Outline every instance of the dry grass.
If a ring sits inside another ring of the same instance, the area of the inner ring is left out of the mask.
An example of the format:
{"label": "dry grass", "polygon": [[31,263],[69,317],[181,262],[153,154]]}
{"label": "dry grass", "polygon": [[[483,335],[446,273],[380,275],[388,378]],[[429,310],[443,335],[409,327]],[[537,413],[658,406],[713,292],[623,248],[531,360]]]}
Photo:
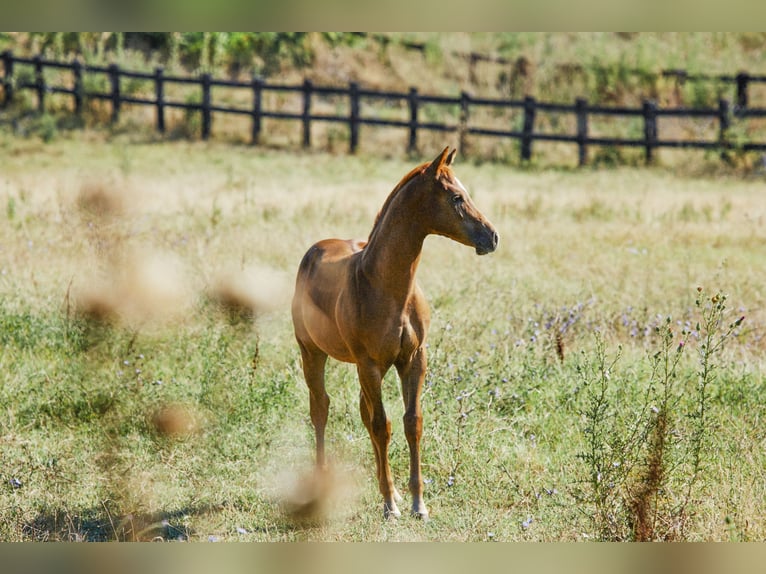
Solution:
{"label": "dry grass", "polygon": [[[577,540],[588,524],[569,494],[577,475],[578,419],[573,410],[576,362],[592,351],[591,332],[600,327],[609,345],[623,344],[626,364],[616,376],[635,397],[646,374],[643,362],[655,339],[640,334],[660,314],[686,321],[698,285],[728,293],[731,310],[747,318],[721,360],[714,404],[718,446],[709,463],[693,524],[692,539],[763,538],[757,516],[764,494],[761,418],[766,314],[761,248],[766,242],[761,182],[733,174],[679,175],[663,168],[598,171],[519,170],[501,165],[457,161],[456,171],[500,233],[499,251],[484,259],[441,238],[428,238],[418,277],[432,304],[431,364],[424,401],[426,496],[434,517],[429,524],[381,523],[368,440],[357,414],[358,388],[353,371],[335,363],[328,371],[332,400],[328,445],[341,483],[284,478],[304,476],[313,451],[307,397],[290,328],[288,306],[295,269],[307,246],[323,237],[366,237],[383,199],[412,165],[397,159],[286,153],[216,144],[142,144],[92,140],[87,136],[45,145],[6,139],[0,143],[6,159],[0,185],[0,309],[15,331],[7,331],[9,354],[0,360],[6,379],[0,399],[10,419],[0,425],[2,446],[9,457],[0,503],[6,539],[83,539],[364,540]],[[392,376],[385,395],[394,424],[393,465],[397,481],[406,476],[406,447],[400,431],[401,405]],[[61,321],[77,308],[114,319],[80,348],[75,325]],[[235,329],[221,317],[215,300],[234,314]],[[558,339],[546,323],[560,327]],[[6,486],[15,477],[22,487]]]}

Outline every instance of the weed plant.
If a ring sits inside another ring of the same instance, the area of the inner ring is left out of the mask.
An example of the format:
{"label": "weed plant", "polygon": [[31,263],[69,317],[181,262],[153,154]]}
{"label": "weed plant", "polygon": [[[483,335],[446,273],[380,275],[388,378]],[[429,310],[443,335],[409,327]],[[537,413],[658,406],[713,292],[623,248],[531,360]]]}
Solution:
{"label": "weed plant", "polygon": [[[688,540],[702,498],[718,477],[708,473],[714,457],[717,429],[710,419],[710,394],[721,353],[727,341],[735,336],[744,320],[744,316],[732,321],[726,309],[726,296],[718,293],[708,298],[701,287],[695,302],[697,322],[693,329],[674,330],[670,315],[654,329],[655,350],[646,359],[649,374],[645,387],[640,382],[632,397],[624,391],[630,384],[620,364],[621,348],[613,355],[607,355],[603,335],[595,333],[595,352],[592,357],[585,355],[577,369],[582,381],[583,406],[579,407],[586,449],[578,455],[585,467],[583,486],[575,490],[575,496],[586,503],[594,534],[601,540]],[[697,369],[684,360],[690,346],[696,347]]]}

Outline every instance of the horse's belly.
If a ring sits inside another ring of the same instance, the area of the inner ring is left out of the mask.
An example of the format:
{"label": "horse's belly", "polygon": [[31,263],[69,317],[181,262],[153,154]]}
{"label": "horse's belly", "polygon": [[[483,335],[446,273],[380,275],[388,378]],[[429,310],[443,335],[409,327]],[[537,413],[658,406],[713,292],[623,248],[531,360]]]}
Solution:
{"label": "horse's belly", "polygon": [[315,346],[337,360],[352,363],[354,361],[350,351],[345,343],[338,330],[335,321],[330,318],[319,308],[309,302],[305,304],[303,311],[304,327]]}

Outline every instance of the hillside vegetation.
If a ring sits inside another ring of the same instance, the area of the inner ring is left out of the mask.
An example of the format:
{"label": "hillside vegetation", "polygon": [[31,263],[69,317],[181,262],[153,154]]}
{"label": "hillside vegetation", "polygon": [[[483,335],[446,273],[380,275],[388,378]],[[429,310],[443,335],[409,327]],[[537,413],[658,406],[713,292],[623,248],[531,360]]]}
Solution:
{"label": "hillside vegetation", "polygon": [[[644,97],[697,105],[706,100],[715,101],[723,88],[714,82],[681,82],[661,77],[662,70],[681,69],[691,74],[732,75],[742,70],[754,74],[765,73],[766,33],[580,33],[401,33],[379,34],[330,33],[197,33],[4,33],[0,39],[0,48],[31,54],[41,53],[54,57],[68,57],[79,53],[87,62],[114,61],[149,67],[162,63],[172,70],[194,71],[201,68],[229,76],[256,73],[272,79],[292,79],[306,77],[332,84],[355,80],[369,86],[402,89],[413,85],[421,90],[452,94],[465,90],[484,96],[507,96],[534,95],[546,100],[570,101],[579,95],[597,103],[635,102]],[[496,60],[470,59],[469,54]]]}

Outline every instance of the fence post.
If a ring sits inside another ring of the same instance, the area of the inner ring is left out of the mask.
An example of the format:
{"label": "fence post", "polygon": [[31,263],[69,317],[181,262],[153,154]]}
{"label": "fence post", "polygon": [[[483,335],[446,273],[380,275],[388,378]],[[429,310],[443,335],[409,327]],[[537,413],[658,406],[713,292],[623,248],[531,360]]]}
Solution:
{"label": "fence post", "polygon": [[646,163],[652,163],[654,160],[654,149],[657,145],[658,132],[656,119],[657,115],[657,107],[655,102],[651,101],[645,100],[643,104],[644,128],[644,133],[645,159]]}
{"label": "fence post", "polygon": [[164,135],[166,129],[165,122],[164,82],[164,71],[163,67],[159,66],[155,68],[155,74],[154,78],[155,88],[156,114],[157,130]]}
{"label": "fence post", "polygon": [[750,78],[748,73],[744,72],[739,72],[736,77],[737,91],[737,105],[740,109],[744,109],[748,107],[748,85]]}
{"label": "fence post", "polygon": [[211,75],[208,73],[204,73],[201,78],[202,92],[201,112],[202,116],[201,136],[203,140],[207,140],[210,136],[211,124]]}
{"label": "fence post", "polygon": [[258,76],[253,76],[252,80],[253,98],[252,125],[252,131],[251,142],[253,146],[259,143],[261,129],[262,103],[262,81]]}
{"label": "fence post", "polygon": [[359,97],[359,86],[357,82],[350,82],[349,87],[350,109],[349,125],[350,135],[350,153],[354,154],[358,150],[360,106]]}
{"label": "fence post", "polygon": [[45,108],[45,93],[46,89],[43,71],[41,56],[39,54],[34,56],[35,80],[35,86],[38,102],[38,112],[43,113]]}
{"label": "fence post", "polygon": [[75,112],[78,116],[82,114],[84,89],[83,85],[82,68],[82,64],[79,59],[74,58],[72,62],[73,80],[73,103]]}
{"label": "fence post", "polygon": [[119,117],[121,101],[120,86],[120,81],[119,66],[114,63],[109,65],[109,74],[111,86],[111,94],[112,110],[111,123],[114,124],[119,121]]}
{"label": "fence post", "polygon": [[460,103],[459,134],[459,145],[461,154],[466,155],[469,114],[470,96],[467,92],[463,91],[461,92]]}
{"label": "fence post", "polygon": [[418,117],[418,107],[419,101],[417,88],[411,87],[409,91],[408,100],[410,112],[409,133],[409,137],[408,152],[414,154],[417,150],[417,139]]}
{"label": "fence post", "polygon": [[306,148],[310,147],[311,139],[311,117],[310,113],[311,109],[311,95],[313,86],[311,80],[305,78],[303,85],[303,110],[302,114],[303,130],[303,147]]}
{"label": "fence post", "polygon": [[11,102],[13,98],[13,85],[14,63],[13,55],[11,50],[5,50],[2,54],[4,65],[4,79],[3,77],[4,95],[3,108],[6,108]]}
{"label": "fence post", "polygon": [[728,140],[728,133],[727,133],[731,123],[730,104],[727,99],[719,99],[719,144],[721,148],[720,156],[723,160],[728,161],[729,157],[728,151],[732,146]]}
{"label": "fence post", "polygon": [[530,96],[525,96],[523,105],[524,109],[523,128],[521,147],[521,161],[527,161],[531,160],[534,123],[536,108],[536,102],[534,98]]}
{"label": "fence post", "polygon": [[578,153],[578,165],[581,167],[586,165],[587,161],[587,149],[588,127],[587,100],[583,98],[577,98],[575,105],[577,117],[577,131]]}

